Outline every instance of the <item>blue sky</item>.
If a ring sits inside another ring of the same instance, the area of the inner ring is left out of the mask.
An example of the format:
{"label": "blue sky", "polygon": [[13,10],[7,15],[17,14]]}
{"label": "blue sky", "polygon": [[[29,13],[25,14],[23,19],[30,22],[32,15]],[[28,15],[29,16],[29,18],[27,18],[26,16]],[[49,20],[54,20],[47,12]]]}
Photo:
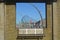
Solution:
{"label": "blue sky", "polygon": [[[30,3],[22,3],[16,3],[16,23],[19,24],[17,23],[21,22],[22,17],[25,15],[27,15],[32,18],[36,20],[36,21],[40,20],[40,17],[38,11],[31,5],[30,4]],[[31,4],[35,5],[39,10],[40,10],[43,18],[44,19],[46,15],[45,4],[46,3],[32,3]]]}

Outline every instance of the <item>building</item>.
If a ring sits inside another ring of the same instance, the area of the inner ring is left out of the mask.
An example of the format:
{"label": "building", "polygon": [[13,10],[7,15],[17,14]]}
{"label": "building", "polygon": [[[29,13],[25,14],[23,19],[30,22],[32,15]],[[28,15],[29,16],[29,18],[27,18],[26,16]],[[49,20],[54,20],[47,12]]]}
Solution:
{"label": "building", "polygon": [[[15,14],[15,4],[16,6],[15,2],[12,1],[12,2],[8,0],[9,1],[5,0],[0,0],[0,40],[17,40],[18,33],[16,28],[15,25],[16,27]],[[60,0],[53,0],[53,3],[52,0],[46,0],[47,5],[46,3],[47,13],[47,28],[44,29],[45,38],[44,36],[43,39],[44,40],[60,40],[60,34],[59,36],[60,32]],[[38,40],[40,40],[37,38],[39,37],[36,37],[37,39],[24,39],[22,40],[37,40],[38,39]],[[41,1],[42,2],[45,0]],[[17,1],[18,1],[19,0],[17,0]],[[4,3],[4,1],[5,1],[5,2]],[[32,38],[33,38],[33,37],[32,36]]]}

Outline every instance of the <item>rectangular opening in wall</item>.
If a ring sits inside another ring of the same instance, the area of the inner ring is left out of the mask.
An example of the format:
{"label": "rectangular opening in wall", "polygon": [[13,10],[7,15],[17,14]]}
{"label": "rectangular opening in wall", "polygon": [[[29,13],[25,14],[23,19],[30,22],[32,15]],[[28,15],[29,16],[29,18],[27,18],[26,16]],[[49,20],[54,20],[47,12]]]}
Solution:
{"label": "rectangular opening in wall", "polygon": [[16,27],[20,29],[30,29],[33,28],[31,29],[37,28],[41,28],[46,27],[46,3],[16,3]]}

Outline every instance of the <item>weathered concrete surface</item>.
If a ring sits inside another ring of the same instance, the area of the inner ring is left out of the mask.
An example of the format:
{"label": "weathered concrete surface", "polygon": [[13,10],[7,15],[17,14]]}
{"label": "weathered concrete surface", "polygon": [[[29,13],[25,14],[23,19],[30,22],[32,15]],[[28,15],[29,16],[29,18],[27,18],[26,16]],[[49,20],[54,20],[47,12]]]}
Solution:
{"label": "weathered concrete surface", "polygon": [[[17,33],[16,33],[15,23],[16,21],[15,21],[16,19],[15,19],[15,5],[5,5],[5,16],[4,16],[4,4],[3,3],[0,3],[0,40],[4,40],[5,39],[5,40],[16,40],[16,35]],[[57,0],[57,2],[56,3],[53,3],[53,29],[54,29],[54,40],[60,40],[60,0]],[[43,40],[52,40],[52,5],[51,4],[50,5],[47,5],[47,28],[46,29],[44,29],[44,31],[45,33],[44,34],[45,34],[45,37],[43,38]],[[25,39],[25,40],[37,40],[37,39]],[[4,21],[5,21],[5,24],[4,24]],[[5,32],[5,35],[4,32]],[[20,40],[20,39],[17,39]],[[5,26],[4,26],[5,25]],[[5,38],[4,38],[5,37]]]}
{"label": "weathered concrete surface", "polygon": [[11,4],[13,5],[6,5],[5,3],[5,40],[16,40],[17,36],[16,23],[16,22],[15,15],[16,17],[15,12],[16,12],[15,9],[15,5]]}
{"label": "weathered concrete surface", "polygon": [[0,40],[4,40],[4,3],[0,3]]}
{"label": "weathered concrete surface", "polygon": [[57,3],[57,11],[58,15],[57,13],[58,21],[58,38],[57,36],[58,40],[60,40],[60,0],[58,0]]}
{"label": "weathered concrete surface", "polygon": [[57,0],[57,14],[58,12],[57,17],[58,25],[57,23],[58,27],[57,25],[58,28],[58,30],[57,34],[58,32],[57,36],[57,40],[60,40],[60,0]]}
{"label": "weathered concrete surface", "polygon": [[58,32],[57,34],[58,30],[57,25],[58,24],[57,15],[57,3],[55,1],[53,4],[53,27],[54,31],[53,29],[54,33],[53,36],[54,34],[54,40],[58,40],[57,39]]}
{"label": "weathered concrete surface", "polygon": [[44,29],[44,33],[45,37],[44,36],[43,40],[52,40],[52,5],[51,4],[47,4],[47,28]]}
{"label": "weathered concrete surface", "polygon": [[53,25],[54,31],[54,40],[60,40],[60,0],[57,0],[57,2],[54,2],[53,5],[53,23],[54,27]]}

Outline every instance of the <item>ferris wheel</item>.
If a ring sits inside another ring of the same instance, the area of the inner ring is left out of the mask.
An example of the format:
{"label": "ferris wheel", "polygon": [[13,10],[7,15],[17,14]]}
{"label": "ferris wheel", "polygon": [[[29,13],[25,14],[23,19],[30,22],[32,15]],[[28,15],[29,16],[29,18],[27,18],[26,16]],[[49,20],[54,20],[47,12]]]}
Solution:
{"label": "ferris wheel", "polygon": [[[43,18],[41,12],[35,5],[31,4],[28,5],[30,5],[36,9],[41,19],[38,21],[36,21],[36,20],[32,18],[27,15],[24,15],[21,20],[22,24],[23,25],[27,25],[24,27],[29,28],[43,28]],[[41,21],[41,22],[40,23],[40,21]]]}

